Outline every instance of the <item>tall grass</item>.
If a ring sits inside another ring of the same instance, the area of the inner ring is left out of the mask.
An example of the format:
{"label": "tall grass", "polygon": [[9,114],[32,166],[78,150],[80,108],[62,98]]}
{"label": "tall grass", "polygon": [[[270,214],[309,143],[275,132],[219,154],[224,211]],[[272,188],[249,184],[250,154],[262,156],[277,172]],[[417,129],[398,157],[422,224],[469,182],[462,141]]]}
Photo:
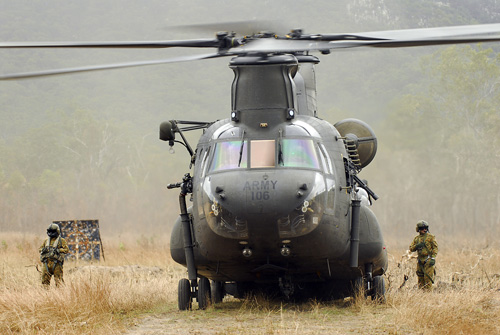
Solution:
{"label": "tall grass", "polygon": [[442,334],[500,334],[500,252],[499,248],[469,249],[442,248],[438,257],[436,286],[433,292],[422,292],[416,288],[415,260],[405,256],[405,249],[391,250],[389,271],[386,275],[387,303],[380,304],[362,296],[327,303],[312,301],[296,304],[270,300],[261,296],[252,296],[242,301],[227,298],[223,304],[210,306],[208,310],[183,313],[177,311],[177,281],[186,275],[185,270],[171,261],[165,238],[119,237],[103,241],[106,260],[99,263],[69,262],[65,263],[65,286],[58,288],[43,289],[35,266],[38,262],[38,249],[43,237],[28,235],[1,233],[0,238],[0,334],[120,334],[133,323],[135,318],[144,313],[160,313],[180,321],[170,329],[180,332],[209,326],[219,334],[242,333],[253,327],[255,333],[277,334],[282,333],[306,333],[311,334],[352,332]]}
{"label": "tall grass", "polygon": [[[415,287],[417,280],[415,275],[416,261],[408,256],[402,249],[392,253],[391,268],[387,275],[389,286],[387,304],[397,312],[394,317],[394,325],[403,325],[419,331],[424,334],[500,334],[500,252],[497,248],[487,247],[480,249],[462,248],[450,248],[449,246],[442,249],[437,259],[436,272],[436,282],[432,292],[423,292]],[[455,244],[462,246],[471,244],[463,242]],[[407,281],[403,280],[406,276],[410,277]]]}
{"label": "tall grass", "polygon": [[98,264],[67,262],[64,267],[65,286],[59,288],[55,288],[53,280],[50,289],[42,288],[36,266],[38,262],[38,247],[41,242],[35,236],[11,234],[3,234],[0,239],[4,244],[0,251],[0,334],[103,334],[118,333],[126,328],[128,317],[162,306],[176,299],[176,286],[171,283],[183,274],[182,268],[173,268],[164,245],[152,246],[139,241],[117,239],[109,244],[104,244],[106,260]]}
{"label": "tall grass", "polygon": [[461,288],[450,291],[446,290],[424,293],[412,290],[390,295],[389,304],[399,312],[395,316],[395,324],[402,324],[407,325],[414,329],[419,329],[425,334],[500,334],[500,316],[498,294],[496,298],[492,298],[491,292],[467,288]]}

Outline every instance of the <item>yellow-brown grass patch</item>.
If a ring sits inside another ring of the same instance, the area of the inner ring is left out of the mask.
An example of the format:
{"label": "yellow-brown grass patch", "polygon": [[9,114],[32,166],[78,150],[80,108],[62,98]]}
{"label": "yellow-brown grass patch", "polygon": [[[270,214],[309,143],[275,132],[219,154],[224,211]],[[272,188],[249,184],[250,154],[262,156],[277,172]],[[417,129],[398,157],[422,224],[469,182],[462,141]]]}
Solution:
{"label": "yellow-brown grass patch", "polygon": [[177,284],[179,279],[186,276],[186,271],[170,259],[166,238],[131,237],[118,237],[103,241],[105,261],[91,263],[83,262],[65,262],[65,285],[60,288],[51,287],[48,291],[42,287],[36,267],[38,260],[38,248],[44,238],[28,234],[2,233],[0,237],[0,334],[117,334],[125,331],[148,315],[151,323],[163,319],[163,333],[204,333],[204,329],[216,334],[247,333],[250,327],[257,334],[305,333],[309,334],[363,332],[375,334],[500,334],[500,252],[499,248],[468,249],[443,247],[438,255],[436,284],[434,292],[423,292],[416,289],[415,260],[407,256],[404,249],[390,250],[390,267],[386,276],[387,302],[381,305],[361,297],[325,303],[313,301],[297,304],[269,300],[265,297],[255,296],[240,300],[226,298],[224,303],[209,307],[206,311],[195,310],[190,312],[177,312]]}

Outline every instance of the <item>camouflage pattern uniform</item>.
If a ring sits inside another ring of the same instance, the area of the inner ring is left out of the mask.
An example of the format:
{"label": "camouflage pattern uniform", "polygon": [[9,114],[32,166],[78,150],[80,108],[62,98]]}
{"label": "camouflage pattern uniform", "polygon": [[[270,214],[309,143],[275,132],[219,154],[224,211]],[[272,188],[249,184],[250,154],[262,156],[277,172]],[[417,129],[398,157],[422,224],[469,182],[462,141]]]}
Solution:
{"label": "camouflage pattern uniform", "polygon": [[[428,233],[428,223],[422,220],[417,223],[417,231],[420,233],[414,239],[409,248],[411,252],[417,251],[418,255],[417,271],[416,271],[418,278],[418,287],[427,290],[431,290],[435,279],[435,258],[438,252],[438,245],[434,235]],[[425,233],[419,230],[423,228],[426,229]]]}
{"label": "camouflage pattern uniform", "polygon": [[52,275],[54,276],[56,286],[60,286],[64,282],[63,277],[63,271],[64,255],[68,253],[69,249],[65,239],[60,236],[60,230],[59,226],[55,224],[51,224],[47,230],[48,237],[45,240],[39,249],[40,255],[40,259],[42,263],[42,272],[41,279],[44,286],[49,287]]}

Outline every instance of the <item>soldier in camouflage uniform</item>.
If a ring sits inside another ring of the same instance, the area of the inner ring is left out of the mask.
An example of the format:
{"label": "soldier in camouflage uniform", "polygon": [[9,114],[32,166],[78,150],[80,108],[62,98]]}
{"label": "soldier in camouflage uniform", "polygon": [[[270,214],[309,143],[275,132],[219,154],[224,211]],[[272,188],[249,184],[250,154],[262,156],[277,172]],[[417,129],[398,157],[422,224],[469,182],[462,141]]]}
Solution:
{"label": "soldier in camouflage uniform", "polygon": [[434,236],[428,232],[429,230],[429,226],[427,222],[422,220],[417,223],[416,230],[419,234],[414,239],[409,248],[411,252],[417,251],[418,255],[417,273],[418,279],[418,287],[427,290],[432,290],[432,285],[434,284],[435,276],[435,258],[438,252],[438,245]]}
{"label": "soldier in camouflage uniform", "polygon": [[60,286],[64,282],[63,277],[63,271],[64,255],[68,253],[69,249],[65,240],[65,239],[60,236],[60,227],[56,224],[52,223],[47,229],[48,239],[47,237],[39,249],[40,255],[40,259],[42,263],[42,284],[47,287],[50,285],[52,274],[54,277],[56,286]]}

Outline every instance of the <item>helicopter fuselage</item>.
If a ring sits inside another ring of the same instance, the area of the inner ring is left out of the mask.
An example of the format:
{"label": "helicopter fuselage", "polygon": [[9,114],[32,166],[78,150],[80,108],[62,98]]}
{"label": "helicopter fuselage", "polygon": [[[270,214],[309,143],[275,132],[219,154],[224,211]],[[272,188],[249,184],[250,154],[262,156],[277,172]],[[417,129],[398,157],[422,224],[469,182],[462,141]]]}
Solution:
{"label": "helicopter fuselage", "polygon": [[[387,268],[387,256],[379,224],[368,206],[359,206],[355,174],[372,159],[376,149],[376,139],[371,131],[359,138],[350,132],[364,134],[369,127],[358,120],[353,123],[339,124],[347,132],[344,138],[335,126],[316,117],[316,107],[314,66],[318,61],[317,57],[302,55],[256,55],[235,58],[229,63],[235,74],[232,91],[232,107],[231,118],[215,122],[205,130],[199,141],[195,152],[191,152],[195,166],[191,182],[192,204],[189,210],[190,220],[181,214],[174,227],[171,238],[171,253],[174,260],[187,266],[191,280],[198,276],[224,283],[231,282],[255,285],[279,284],[283,292],[288,296],[296,284],[339,281],[351,283],[365,276],[370,283],[372,276],[381,276]],[[183,135],[179,128],[169,121],[161,138],[171,141],[173,137],[172,128]],[[347,138],[355,138],[353,150],[346,146]],[[357,159],[363,155],[363,163]]]}
{"label": "helicopter fuselage", "polygon": [[[196,264],[199,274],[215,281],[257,282],[275,282],[284,274],[292,276],[295,282],[309,282],[333,280],[352,280],[362,275],[362,269],[349,267],[351,228],[350,194],[346,191],[346,178],[343,160],[347,153],[337,130],[327,122],[311,116],[297,116],[292,120],[271,123],[273,118],[262,112],[258,127],[253,128],[227,119],[213,124],[200,139],[196,152],[197,156],[193,180],[192,231]],[[361,206],[359,264],[373,264],[373,275],[383,274],[387,267],[387,257],[380,227],[372,211],[366,206]],[[171,252],[175,261],[186,265],[180,220],[172,231]]]}

